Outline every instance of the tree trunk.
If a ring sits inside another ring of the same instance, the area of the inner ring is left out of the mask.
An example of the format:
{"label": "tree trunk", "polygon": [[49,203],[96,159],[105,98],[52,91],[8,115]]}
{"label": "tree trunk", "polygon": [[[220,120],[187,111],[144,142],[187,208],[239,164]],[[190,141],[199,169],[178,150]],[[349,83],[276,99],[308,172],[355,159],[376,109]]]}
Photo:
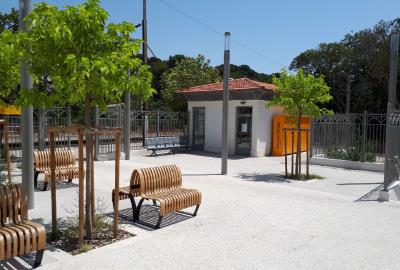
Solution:
{"label": "tree trunk", "polygon": [[[93,158],[92,153],[92,135],[86,135],[86,190],[85,209],[86,214],[85,219],[86,219],[85,223],[86,227],[86,238],[91,240],[92,236],[92,214],[91,209],[92,207],[91,202],[92,202],[91,198],[92,190],[91,182],[92,161]],[[87,129],[90,129],[92,126],[92,116],[91,99],[88,94],[85,99],[85,124]]]}
{"label": "tree trunk", "polygon": [[296,169],[296,173],[299,180],[301,179],[301,123],[302,113],[300,112],[298,116],[297,123],[297,150],[296,165],[297,165]]}

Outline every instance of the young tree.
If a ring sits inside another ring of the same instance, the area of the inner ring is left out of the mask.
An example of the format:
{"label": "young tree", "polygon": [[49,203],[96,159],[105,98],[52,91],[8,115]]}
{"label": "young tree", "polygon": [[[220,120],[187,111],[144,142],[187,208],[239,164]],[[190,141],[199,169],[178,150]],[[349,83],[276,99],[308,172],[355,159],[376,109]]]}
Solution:
{"label": "young tree", "polygon": [[221,80],[218,70],[210,66],[210,62],[205,60],[204,56],[200,55],[195,58],[183,58],[177,62],[175,67],[165,72],[162,76],[161,82],[163,87],[162,94],[163,99],[169,108],[173,110],[185,111],[186,107],[186,102],[180,99],[179,98],[176,93],[177,90],[190,87],[204,84],[217,82]]}
{"label": "young tree", "polygon": [[326,84],[323,77],[315,77],[312,75],[306,75],[301,68],[295,73],[289,73],[285,70],[282,70],[279,78],[274,77],[273,82],[276,86],[274,99],[266,103],[267,107],[279,106],[283,107],[285,113],[296,118],[297,138],[296,172],[297,177],[300,179],[301,153],[301,120],[302,116],[308,116],[318,118],[325,114],[332,114],[332,111],[320,107],[321,104],[327,103],[333,98],[330,94],[330,89]]}
{"label": "young tree", "polygon": [[16,48],[14,41],[14,35],[10,31],[6,30],[0,34],[0,103],[8,103],[7,98],[11,95],[9,94],[14,94],[16,88],[19,83],[20,77],[20,71],[19,64],[20,54]]}
{"label": "young tree", "polygon": [[[147,66],[141,64],[141,60],[135,56],[140,48],[141,40],[131,40],[131,34],[135,31],[134,24],[124,22],[117,24],[112,23],[107,24],[108,13],[100,7],[100,0],[87,0],[84,4],[74,7],[68,6],[61,10],[54,6],[43,3],[36,5],[34,9],[27,17],[29,33],[19,32],[17,36],[17,42],[24,52],[23,59],[30,67],[30,71],[37,83],[41,77],[49,77],[53,86],[51,91],[35,88],[31,90],[21,89],[18,104],[31,104],[37,107],[50,106],[54,104],[85,104],[85,123],[88,128],[93,127],[92,108],[97,104],[102,110],[111,102],[120,102],[124,92],[128,90],[135,95],[141,95],[146,99],[152,95],[151,80],[151,74]],[[93,191],[91,185],[91,174],[90,174],[92,155],[90,150],[91,140],[89,135],[86,145],[87,160],[86,165],[86,237],[91,238],[92,228],[90,195]]]}

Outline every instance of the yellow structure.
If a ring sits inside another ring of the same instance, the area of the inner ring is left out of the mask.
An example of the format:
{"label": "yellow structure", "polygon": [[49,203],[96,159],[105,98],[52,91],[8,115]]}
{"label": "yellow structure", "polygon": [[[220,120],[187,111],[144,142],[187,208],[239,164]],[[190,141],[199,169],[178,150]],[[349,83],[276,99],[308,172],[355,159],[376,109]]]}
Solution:
{"label": "yellow structure", "polygon": [[[286,115],[274,115],[273,122],[273,130],[272,153],[273,156],[282,156],[285,154],[284,147],[285,143],[284,134],[284,129],[296,128],[297,119]],[[297,152],[297,131],[293,131],[293,148],[292,147],[292,132],[287,130],[286,137],[286,154],[291,154],[293,150],[293,152]],[[309,140],[309,133],[304,130],[301,134],[301,151],[307,151],[307,135]],[[310,129],[311,119],[310,117],[302,117],[301,125],[301,129]]]}
{"label": "yellow structure", "polygon": [[4,106],[0,106],[0,115],[21,115],[21,109],[18,107],[10,105],[2,105]]}

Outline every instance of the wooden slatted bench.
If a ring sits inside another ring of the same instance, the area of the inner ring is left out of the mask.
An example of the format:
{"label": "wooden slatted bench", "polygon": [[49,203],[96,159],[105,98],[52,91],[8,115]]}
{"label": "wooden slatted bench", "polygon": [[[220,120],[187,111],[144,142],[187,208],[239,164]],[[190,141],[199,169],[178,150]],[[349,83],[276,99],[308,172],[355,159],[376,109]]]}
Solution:
{"label": "wooden slatted bench", "polygon": [[[165,165],[167,166],[162,166],[138,169],[134,170],[131,176],[130,186],[120,188],[119,195],[119,200],[130,199],[132,204],[133,220],[135,221],[139,220],[141,206],[145,200],[151,200],[155,203],[158,202],[160,206],[159,218],[155,227],[159,228],[162,221],[163,217],[172,212],[178,211],[193,206],[197,206],[192,216],[196,216],[201,202],[201,194],[198,190],[192,189],[186,189],[182,187],[182,174],[179,168],[175,165]],[[134,198],[140,196],[141,199],[137,207]],[[112,198],[114,201],[114,196]]]}
{"label": "wooden slatted bench", "polygon": [[172,212],[178,211],[193,206],[197,206],[192,216],[196,216],[201,202],[201,194],[198,190],[192,189],[186,189],[182,187],[182,175],[180,169],[175,165],[165,165],[167,166],[162,166],[138,169],[133,172],[133,174],[137,174],[140,181],[140,193],[141,199],[137,207],[135,219],[138,220],[140,213],[140,209],[144,200],[150,200],[157,201],[160,205],[159,219],[155,227],[158,229],[164,216]]}
{"label": "wooden slatted bench", "polygon": [[[75,165],[75,160],[73,156],[72,151],[65,149],[55,149],[56,169],[55,171],[56,175],[56,180],[68,180],[69,183],[74,179],[79,178],[79,167]],[[35,164],[34,173],[34,184],[37,188],[37,179],[39,174],[43,172],[45,176],[44,179],[43,191],[47,190],[48,184],[50,180],[51,170],[51,154],[49,150],[42,151],[34,151],[34,166]]]}
{"label": "wooden slatted bench", "polygon": [[46,232],[43,225],[28,221],[28,215],[27,196],[20,184],[12,184],[0,186],[0,218],[1,222],[0,229],[0,260],[4,260],[30,253],[31,252],[36,251],[36,256],[33,267],[38,267],[41,263],[44,251],[46,240]]}

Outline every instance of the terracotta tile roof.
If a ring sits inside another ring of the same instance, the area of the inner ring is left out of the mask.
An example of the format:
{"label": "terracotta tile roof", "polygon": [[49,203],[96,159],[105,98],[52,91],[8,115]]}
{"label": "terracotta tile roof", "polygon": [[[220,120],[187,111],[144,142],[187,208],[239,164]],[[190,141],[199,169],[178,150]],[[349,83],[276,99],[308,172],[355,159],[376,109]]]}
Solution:
{"label": "terracotta tile roof", "polygon": [[[229,82],[229,89],[230,91],[239,90],[262,89],[268,91],[272,91],[276,86],[272,84],[269,84],[256,81],[248,79],[249,78],[241,78],[239,79],[231,79]],[[184,89],[177,90],[177,93],[189,93],[206,92],[223,91],[223,82],[217,82],[219,83],[208,84],[197,86],[192,87]]]}

